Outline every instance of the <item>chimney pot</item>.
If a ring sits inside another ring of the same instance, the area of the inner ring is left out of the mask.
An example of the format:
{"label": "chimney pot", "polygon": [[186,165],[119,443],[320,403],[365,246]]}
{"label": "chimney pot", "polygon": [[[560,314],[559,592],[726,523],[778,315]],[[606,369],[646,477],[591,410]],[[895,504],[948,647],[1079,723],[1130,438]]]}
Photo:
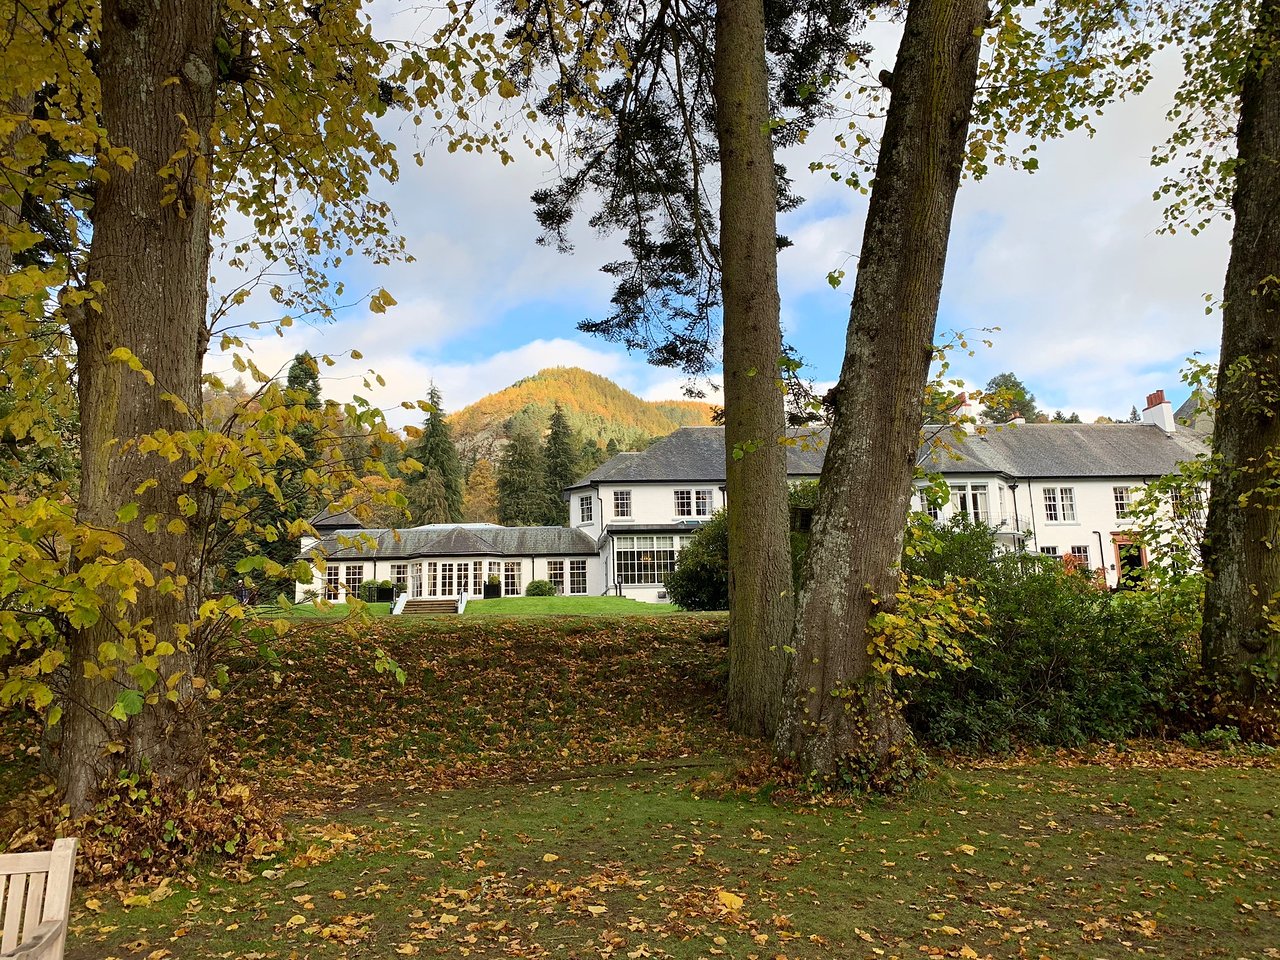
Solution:
{"label": "chimney pot", "polygon": [[1147,405],[1142,414],[1142,423],[1157,425],[1170,434],[1175,433],[1176,425],[1171,403],[1166,399],[1163,389],[1151,393],[1147,397]]}

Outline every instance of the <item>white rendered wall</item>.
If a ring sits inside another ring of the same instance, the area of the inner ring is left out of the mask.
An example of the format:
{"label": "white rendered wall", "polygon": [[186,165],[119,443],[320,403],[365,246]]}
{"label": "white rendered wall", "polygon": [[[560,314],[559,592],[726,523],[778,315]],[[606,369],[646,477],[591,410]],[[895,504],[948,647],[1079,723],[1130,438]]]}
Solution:
{"label": "white rendered wall", "polygon": [[[1130,487],[1130,503],[1139,497],[1148,479],[1140,477],[1037,479],[1020,481],[1016,490],[1010,490],[1003,479],[995,475],[976,475],[962,478],[952,475],[947,478],[950,484],[986,482],[990,492],[991,516],[988,522],[1002,532],[1009,534],[1020,532],[1027,535],[1022,547],[1028,552],[1038,553],[1045,547],[1055,547],[1059,555],[1068,555],[1073,547],[1086,547],[1089,569],[1103,569],[1108,586],[1115,587],[1119,581],[1116,544],[1132,535],[1132,518],[1116,515],[1115,487]],[[1047,519],[1044,491],[1048,487],[1073,489],[1075,502],[1075,519],[1070,521],[1051,521]],[[957,511],[954,502],[942,509],[941,520],[947,520]]]}
{"label": "white rendered wall", "polygon": [[[598,536],[605,526],[626,525],[662,524],[689,521],[705,521],[711,516],[694,514],[683,516],[676,515],[675,494],[677,490],[711,490],[711,514],[722,509],[725,503],[724,493],[720,489],[722,482],[684,482],[667,484],[602,484],[598,489],[598,496],[593,493],[594,507],[593,522],[589,525],[582,524],[579,498],[586,494],[575,491],[571,504],[571,522],[573,526]],[[615,515],[613,491],[629,490],[631,494],[631,516],[625,517]],[[693,510],[697,510],[695,494]]]}

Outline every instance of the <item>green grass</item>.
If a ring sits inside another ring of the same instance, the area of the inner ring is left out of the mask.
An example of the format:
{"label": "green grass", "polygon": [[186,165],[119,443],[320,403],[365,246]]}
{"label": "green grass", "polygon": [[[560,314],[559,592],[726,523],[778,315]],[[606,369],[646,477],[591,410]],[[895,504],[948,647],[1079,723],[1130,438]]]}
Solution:
{"label": "green grass", "polygon": [[[284,852],[242,865],[204,865],[164,886],[152,904],[124,907],[121,891],[78,889],[69,958],[224,958],[525,957],[810,960],[857,958],[1266,958],[1280,939],[1280,760],[1172,748],[1152,770],[1126,766],[1158,755],[1109,750],[1098,764],[943,770],[905,799],[839,804],[774,787],[760,746],[725,733],[725,622],[723,616],[588,616],[302,620],[280,646],[280,665],[255,674],[253,661],[230,663],[236,677],[208,728],[222,772],[281,804],[292,834]],[[0,731],[3,772],[32,772],[29,725]],[[394,659],[406,677],[403,687],[376,669],[379,654]],[[739,778],[757,789],[728,790]]]}
{"label": "green grass", "polygon": [[464,616],[493,616],[516,617],[553,615],[562,616],[658,616],[682,612],[670,603],[646,603],[624,597],[610,596],[558,597],[507,597],[484,600],[473,600],[468,603]]}
{"label": "green grass", "polygon": [[[351,614],[351,607],[345,603],[330,605],[326,608],[322,609],[311,603],[296,605],[290,608],[287,615],[296,618],[302,618],[341,619]],[[370,615],[380,617],[390,615],[391,603],[370,603],[363,605]],[[268,616],[275,608],[271,608],[267,612]]]}
{"label": "green grass", "polygon": [[1036,768],[948,772],[907,800],[850,809],[778,806],[752,798],[702,799],[686,783],[691,771],[634,772],[378,799],[303,825],[291,854],[255,866],[246,884],[208,877],[151,907],[77,914],[72,958],[144,955],[162,947],[188,958],[265,955],[326,958],[406,955],[580,957],[613,956],[694,958],[911,956],[1098,958],[1135,957],[1261,957],[1280,940],[1279,831],[1273,812],[1280,772],[1230,769],[1160,771]]}

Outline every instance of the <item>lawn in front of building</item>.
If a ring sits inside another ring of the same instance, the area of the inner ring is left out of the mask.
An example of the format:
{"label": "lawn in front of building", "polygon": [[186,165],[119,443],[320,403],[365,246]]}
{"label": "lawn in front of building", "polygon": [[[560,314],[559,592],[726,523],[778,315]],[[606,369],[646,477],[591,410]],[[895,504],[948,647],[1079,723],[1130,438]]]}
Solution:
{"label": "lawn in front of building", "polygon": [[513,596],[483,600],[473,600],[468,603],[464,616],[492,616],[515,617],[556,615],[571,616],[659,616],[682,613],[678,607],[669,603],[647,603],[624,597],[610,596],[579,596],[525,597]]}

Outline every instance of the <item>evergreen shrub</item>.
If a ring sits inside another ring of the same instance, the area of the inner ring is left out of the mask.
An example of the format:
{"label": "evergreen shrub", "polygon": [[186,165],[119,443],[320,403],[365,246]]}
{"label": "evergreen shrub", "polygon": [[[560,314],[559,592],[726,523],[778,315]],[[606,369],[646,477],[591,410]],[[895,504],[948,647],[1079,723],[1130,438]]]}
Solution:
{"label": "evergreen shrub", "polygon": [[727,516],[724,511],[719,511],[711,517],[683,547],[678,555],[674,569],[666,575],[665,584],[670,601],[686,611],[719,611],[728,609],[728,531]]}
{"label": "evergreen shrub", "polygon": [[984,597],[990,624],[965,650],[973,664],[968,668],[931,664],[934,676],[909,676],[900,686],[908,701],[907,716],[918,737],[934,746],[966,750],[1003,750],[1019,744],[1072,745],[1158,733],[1185,708],[1186,692],[1192,688],[1193,640],[1199,628],[1199,593],[1193,580],[1180,587],[1111,593],[1088,572],[1069,571],[1055,558],[998,551],[993,530],[960,518],[935,528],[935,548],[903,560],[908,573],[935,580],[947,575],[973,579]]}

